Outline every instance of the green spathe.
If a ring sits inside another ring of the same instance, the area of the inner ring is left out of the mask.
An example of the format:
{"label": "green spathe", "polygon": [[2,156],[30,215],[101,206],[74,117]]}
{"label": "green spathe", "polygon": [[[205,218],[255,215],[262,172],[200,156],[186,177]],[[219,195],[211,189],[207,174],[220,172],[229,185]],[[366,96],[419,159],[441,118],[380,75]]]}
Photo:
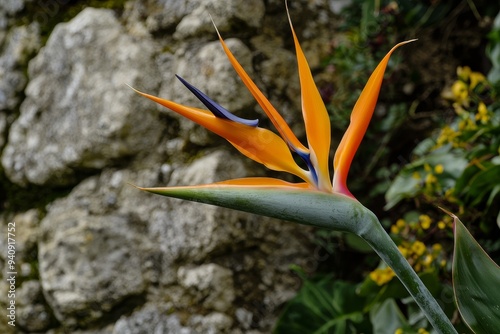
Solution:
{"label": "green spathe", "polygon": [[146,191],[166,196],[220,206],[290,221],[297,223],[353,233],[364,239],[393,270],[421,308],[426,314],[430,322],[439,333],[456,333],[454,327],[413,269],[401,254],[396,246],[373,213],[356,200],[342,194],[328,193],[312,190],[301,190],[283,187],[254,187],[219,185],[205,186],[154,188],[139,188]]}

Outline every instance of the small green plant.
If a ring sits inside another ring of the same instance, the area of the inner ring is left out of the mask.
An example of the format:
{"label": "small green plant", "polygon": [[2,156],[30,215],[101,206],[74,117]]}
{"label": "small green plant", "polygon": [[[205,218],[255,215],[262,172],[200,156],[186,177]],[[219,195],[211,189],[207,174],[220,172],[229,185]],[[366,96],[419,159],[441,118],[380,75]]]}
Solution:
{"label": "small green plant", "polygon": [[[405,199],[412,199],[424,203],[437,203],[446,207],[452,208],[474,223],[485,233],[490,233],[497,229],[496,222],[500,220],[500,207],[497,199],[500,194],[500,103],[497,92],[492,84],[486,80],[485,76],[466,67],[459,67],[457,71],[457,80],[443,94],[450,102],[455,114],[451,122],[444,123],[435,136],[424,140],[413,151],[414,160],[402,168],[386,194],[387,210]],[[442,229],[442,218],[436,226]]]}

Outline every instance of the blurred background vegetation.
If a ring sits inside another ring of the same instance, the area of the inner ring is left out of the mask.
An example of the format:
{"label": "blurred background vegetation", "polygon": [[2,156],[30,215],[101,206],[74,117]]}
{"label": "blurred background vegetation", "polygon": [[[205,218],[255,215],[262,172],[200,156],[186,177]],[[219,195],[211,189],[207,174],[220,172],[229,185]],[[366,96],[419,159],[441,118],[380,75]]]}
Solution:
{"label": "blurred background vegetation", "polygon": [[[330,58],[324,60],[324,70],[318,84],[331,113],[334,141],[339,141],[348,124],[350,112],[372,70],[389,49],[398,42],[414,38],[419,40],[400,49],[392,56],[371,125],[351,169],[349,186],[355,196],[381,219],[402,252],[436,297],[461,333],[469,332],[461,322],[454,303],[451,290],[451,262],[453,246],[452,220],[437,207],[442,207],[457,214],[496,263],[500,262],[500,108],[500,5],[497,1],[477,0],[403,0],[395,1],[373,0],[355,0],[341,11],[340,33],[332,37]],[[430,325],[389,268],[358,239],[331,231],[319,230],[316,235],[317,251],[313,268],[292,267],[304,282],[300,292],[285,308],[275,328],[276,333],[431,333]]]}

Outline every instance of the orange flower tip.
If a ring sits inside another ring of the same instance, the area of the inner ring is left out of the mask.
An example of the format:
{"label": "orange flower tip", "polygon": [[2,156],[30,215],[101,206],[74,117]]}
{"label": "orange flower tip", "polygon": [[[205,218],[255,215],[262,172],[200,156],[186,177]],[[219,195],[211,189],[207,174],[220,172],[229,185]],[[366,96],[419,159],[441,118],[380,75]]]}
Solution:
{"label": "orange flower tip", "polygon": [[254,127],[258,126],[259,119],[251,120],[246,119],[236,116],[218,104],[201,91],[189,83],[184,79],[178,75],[175,76],[198,98],[216,117],[229,120],[235,122]]}
{"label": "orange flower tip", "polygon": [[404,41],[397,44],[393,49],[394,49],[400,46],[410,43],[417,41],[419,40],[417,39],[409,39],[411,40]]}
{"label": "orange flower tip", "polygon": [[131,89],[138,94],[143,96],[145,97],[152,96],[148,94],[142,92],[127,84],[124,85],[126,85]]}

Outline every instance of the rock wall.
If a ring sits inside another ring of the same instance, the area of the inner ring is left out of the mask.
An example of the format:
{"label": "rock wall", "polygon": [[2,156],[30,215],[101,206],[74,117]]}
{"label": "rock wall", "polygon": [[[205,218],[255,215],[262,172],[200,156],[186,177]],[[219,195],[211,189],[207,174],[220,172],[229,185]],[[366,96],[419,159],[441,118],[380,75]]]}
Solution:
{"label": "rock wall", "polygon": [[[307,265],[311,258],[311,229],[253,215],[141,193],[128,183],[149,186],[207,183],[237,177],[266,174],[263,168],[236,153],[228,143],[140,97],[126,85],[185,104],[197,104],[192,95],[174,78],[178,73],[234,113],[267,121],[232,69],[217,40],[209,13],[238,59],[300,134],[301,129],[299,90],[290,35],[283,0],[157,0],[124,2],[118,10],[86,7],[66,22],[60,22],[47,32],[49,25],[75,8],[74,2],[61,0],[43,1],[7,0],[0,3],[0,206],[1,210],[0,273],[1,332],[60,333],[269,333],[283,303],[293,296],[300,282],[288,269],[291,264]],[[326,1],[290,0],[291,14],[310,63],[314,68],[328,51],[332,15]],[[16,327],[7,325],[8,284],[7,223],[15,221]]]}

